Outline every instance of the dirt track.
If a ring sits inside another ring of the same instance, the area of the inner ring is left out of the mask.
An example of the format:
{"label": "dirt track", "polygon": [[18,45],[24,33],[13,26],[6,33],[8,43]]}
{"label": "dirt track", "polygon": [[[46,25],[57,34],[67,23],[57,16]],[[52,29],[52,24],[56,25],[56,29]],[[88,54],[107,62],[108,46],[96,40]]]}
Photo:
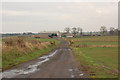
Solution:
{"label": "dirt track", "polygon": [[15,67],[12,68],[12,69],[4,71],[3,74],[3,78],[84,78],[88,76],[83,72],[79,70],[77,65],[72,54],[72,52],[70,48],[68,48],[68,43],[65,41],[61,41],[61,45],[59,46],[54,50],[48,54],[33,60],[27,62],[19,65]]}

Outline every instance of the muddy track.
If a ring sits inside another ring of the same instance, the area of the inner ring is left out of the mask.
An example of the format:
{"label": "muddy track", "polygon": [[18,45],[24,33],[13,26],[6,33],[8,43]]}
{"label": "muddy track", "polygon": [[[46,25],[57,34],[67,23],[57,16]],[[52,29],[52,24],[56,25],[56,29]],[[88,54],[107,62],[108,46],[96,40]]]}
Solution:
{"label": "muddy track", "polygon": [[5,78],[86,78],[87,76],[88,75],[81,71],[80,71],[76,63],[72,54],[72,52],[70,48],[68,47],[68,43],[65,41],[61,41],[61,43],[56,49],[52,51],[48,54],[38,58],[24,63],[16,66],[11,69],[7,70],[2,73],[4,79]]}

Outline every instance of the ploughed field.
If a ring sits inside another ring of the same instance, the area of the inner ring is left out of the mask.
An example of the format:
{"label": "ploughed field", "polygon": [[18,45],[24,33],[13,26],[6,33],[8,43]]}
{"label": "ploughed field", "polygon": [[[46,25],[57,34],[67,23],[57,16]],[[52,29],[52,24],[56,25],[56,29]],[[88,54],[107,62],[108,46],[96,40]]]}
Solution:
{"label": "ploughed field", "polygon": [[118,37],[116,36],[94,36],[88,37],[84,36],[79,38],[72,38],[68,39],[70,47],[72,48],[73,52],[74,55],[76,59],[80,64],[83,68],[83,71],[85,71],[90,74],[90,77],[93,78],[111,78],[118,77],[118,46],[119,48],[118,41]]}
{"label": "ploughed field", "polygon": [[58,46],[59,42],[60,41],[53,39],[39,39],[28,37],[6,37],[4,38],[3,38],[1,43],[2,45],[2,65],[0,67],[1,68],[4,70],[16,65],[22,63],[33,59],[43,55],[49,52],[56,47],[57,44]]}

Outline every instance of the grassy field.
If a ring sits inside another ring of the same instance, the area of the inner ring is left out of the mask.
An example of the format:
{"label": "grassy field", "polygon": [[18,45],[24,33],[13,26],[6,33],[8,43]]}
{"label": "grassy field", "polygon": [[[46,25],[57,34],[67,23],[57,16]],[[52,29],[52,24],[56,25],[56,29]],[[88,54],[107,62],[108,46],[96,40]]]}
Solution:
{"label": "grassy field", "polygon": [[98,41],[96,42],[103,41],[110,41],[110,42],[114,41],[118,41],[118,36],[82,36],[84,37],[76,38],[72,38],[72,40],[76,41],[85,42],[89,42],[92,41],[90,42]]}
{"label": "grassy field", "polygon": [[70,45],[73,50],[74,55],[76,58],[76,59],[80,64],[83,68],[83,72],[84,70],[89,73],[91,78],[113,78],[118,76],[118,47],[80,47],[77,45],[118,45],[118,37],[116,36],[99,36],[97,37],[83,37],[79,38],[69,39],[69,41],[71,40],[73,41],[72,45]]}
{"label": "grassy field", "polygon": [[98,41],[100,42],[94,41],[96,42],[76,42],[75,45],[118,45],[118,42],[116,41],[113,42],[112,40],[112,42],[108,41]]}
{"label": "grassy field", "polygon": [[28,37],[10,37],[6,38],[3,38],[2,45],[3,43],[2,48],[2,69],[4,70],[16,65],[22,63],[33,59],[43,55],[49,52],[55,48],[60,42],[59,40],[51,39],[39,39]]}

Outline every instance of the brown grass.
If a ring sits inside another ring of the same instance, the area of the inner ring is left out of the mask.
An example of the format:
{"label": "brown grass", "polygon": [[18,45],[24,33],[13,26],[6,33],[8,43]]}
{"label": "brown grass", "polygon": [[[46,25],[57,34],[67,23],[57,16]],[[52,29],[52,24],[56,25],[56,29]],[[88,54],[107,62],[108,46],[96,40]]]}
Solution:
{"label": "brown grass", "polygon": [[8,37],[3,39],[5,40],[2,42],[2,47],[3,53],[9,53],[13,50],[17,50],[15,51],[24,53],[39,49],[47,48],[48,46],[53,45],[56,43],[54,42],[55,43],[51,42],[42,42],[39,40],[35,39],[31,39],[29,40],[24,37]]}
{"label": "brown grass", "polygon": [[119,46],[117,45],[81,45],[75,46],[74,44],[74,47],[82,47],[80,48],[89,47],[120,47],[120,44]]}

